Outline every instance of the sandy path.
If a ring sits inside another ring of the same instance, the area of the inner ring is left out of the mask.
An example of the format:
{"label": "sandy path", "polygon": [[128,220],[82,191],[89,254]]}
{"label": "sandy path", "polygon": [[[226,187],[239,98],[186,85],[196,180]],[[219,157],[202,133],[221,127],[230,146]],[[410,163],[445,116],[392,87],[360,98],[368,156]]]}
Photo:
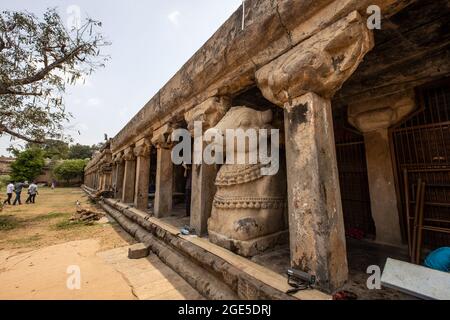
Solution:
{"label": "sandy path", "polygon": [[[74,241],[14,255],[14,251],[0,251],[0,299],[122,299],[135,299],[131,289],[127,282],[119,272],[96,255],[100,247],[98,240],[90,239],[79,241]],[[66,283],[70,275],[66,272],[69,265],[76,265],[80,267],[81,277],[81,290],[68,290]]]}

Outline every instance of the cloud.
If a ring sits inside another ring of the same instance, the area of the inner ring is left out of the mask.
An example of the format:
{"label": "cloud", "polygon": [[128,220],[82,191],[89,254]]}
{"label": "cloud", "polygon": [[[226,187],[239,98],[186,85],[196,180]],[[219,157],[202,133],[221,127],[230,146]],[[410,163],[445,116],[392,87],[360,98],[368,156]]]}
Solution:
{"label": "cloud", "polygon": [[176,26],[180,25],[179,24],[179,16],[182,14],[177,10],[172,12],[168,15],[168,17],[169,21]]}

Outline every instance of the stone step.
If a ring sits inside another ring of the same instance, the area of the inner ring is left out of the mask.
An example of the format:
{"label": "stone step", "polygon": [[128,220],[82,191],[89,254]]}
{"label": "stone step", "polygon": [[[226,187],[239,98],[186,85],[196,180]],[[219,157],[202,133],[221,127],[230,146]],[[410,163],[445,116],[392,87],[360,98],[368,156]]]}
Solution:
{"label": "stone step", "polygon": [[206,298],[215,300],[224,299],[265,300],[289,300],[293,299],[310,300],[324,300],[331,299],[330,296],[317,290],[311,290],[301,291],[293,295],[289,295],[285,293],[290,288],[285,277],[247,259],[209,242],[207,239],[194,236],[181,235],[178,229],[156,218],[150,216],[144,212],[112,199],[104,199],[98,203],[111,216],[131,235],[144,244],[164,262],[182,277],[194,288]]}

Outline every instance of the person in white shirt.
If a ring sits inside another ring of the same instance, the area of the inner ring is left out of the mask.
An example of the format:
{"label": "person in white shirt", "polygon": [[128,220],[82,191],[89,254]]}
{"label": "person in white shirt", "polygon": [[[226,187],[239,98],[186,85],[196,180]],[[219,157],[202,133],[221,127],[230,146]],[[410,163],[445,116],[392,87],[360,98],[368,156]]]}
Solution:
{"label": "person in white shirt", "polygon": [[26,203],[35,203],[35,198],[38,193],[38,186],[34,183],[36,182],[32,182],[29,186],[28,189],[28,193],[29,195],[26,201]]}
{"label": "person in white shirt", "polygon": [[11,205],[11,201],[12,195],[14,191],[14,183],[11,181],[7,186],[7,198],[4,202],[3,204],[9,203],[7,204]]}

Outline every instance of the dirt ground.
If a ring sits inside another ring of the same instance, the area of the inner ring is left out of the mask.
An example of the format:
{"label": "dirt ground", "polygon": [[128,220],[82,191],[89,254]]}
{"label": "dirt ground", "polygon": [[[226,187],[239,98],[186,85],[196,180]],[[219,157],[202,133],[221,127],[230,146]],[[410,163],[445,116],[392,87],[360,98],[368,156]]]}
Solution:
{"label": "dirt ground", "polygon": [[[53,190],[49,188],[41,188],[34,204],[23,204],[19,206],[5,205],[0,215],[0,250],[9,250],[13,249],[21,253],[56,244],[64,243],[70,241],[94,238],[99,240],[100,244],[99,250],[106,250],[126,245],[135,241],[114,223],[88,225],[75,223],[70,225],[69,220],[76,210],[76,202],[79,201],[83,207],[94,208],[83,191],[78,188],[57,188]],[[22,199],[26,193],[22,193]],[[6,199],[3,194],[2,200]]]}
{"label": "dirt ground", "polygon": [[[59,189],[41,188],[35,204],[16,206],[6,205],[0,213],[0,299],[117,299],[121,300],[136,299],[201,299],[200,295],[177,274],[152,254],[146,259],[131,260],[127,258],[128,247],[136,242],[111,219],[89,225],[82,223],[70,223],[69,219],[76,211],[76,202],[80,201],[82,207],[102,211],[90,203],[84,192],[77,188],[63,188]],[[79,269],[79,288],[69,289],[68,282],[74,274],[73,266]]]}

